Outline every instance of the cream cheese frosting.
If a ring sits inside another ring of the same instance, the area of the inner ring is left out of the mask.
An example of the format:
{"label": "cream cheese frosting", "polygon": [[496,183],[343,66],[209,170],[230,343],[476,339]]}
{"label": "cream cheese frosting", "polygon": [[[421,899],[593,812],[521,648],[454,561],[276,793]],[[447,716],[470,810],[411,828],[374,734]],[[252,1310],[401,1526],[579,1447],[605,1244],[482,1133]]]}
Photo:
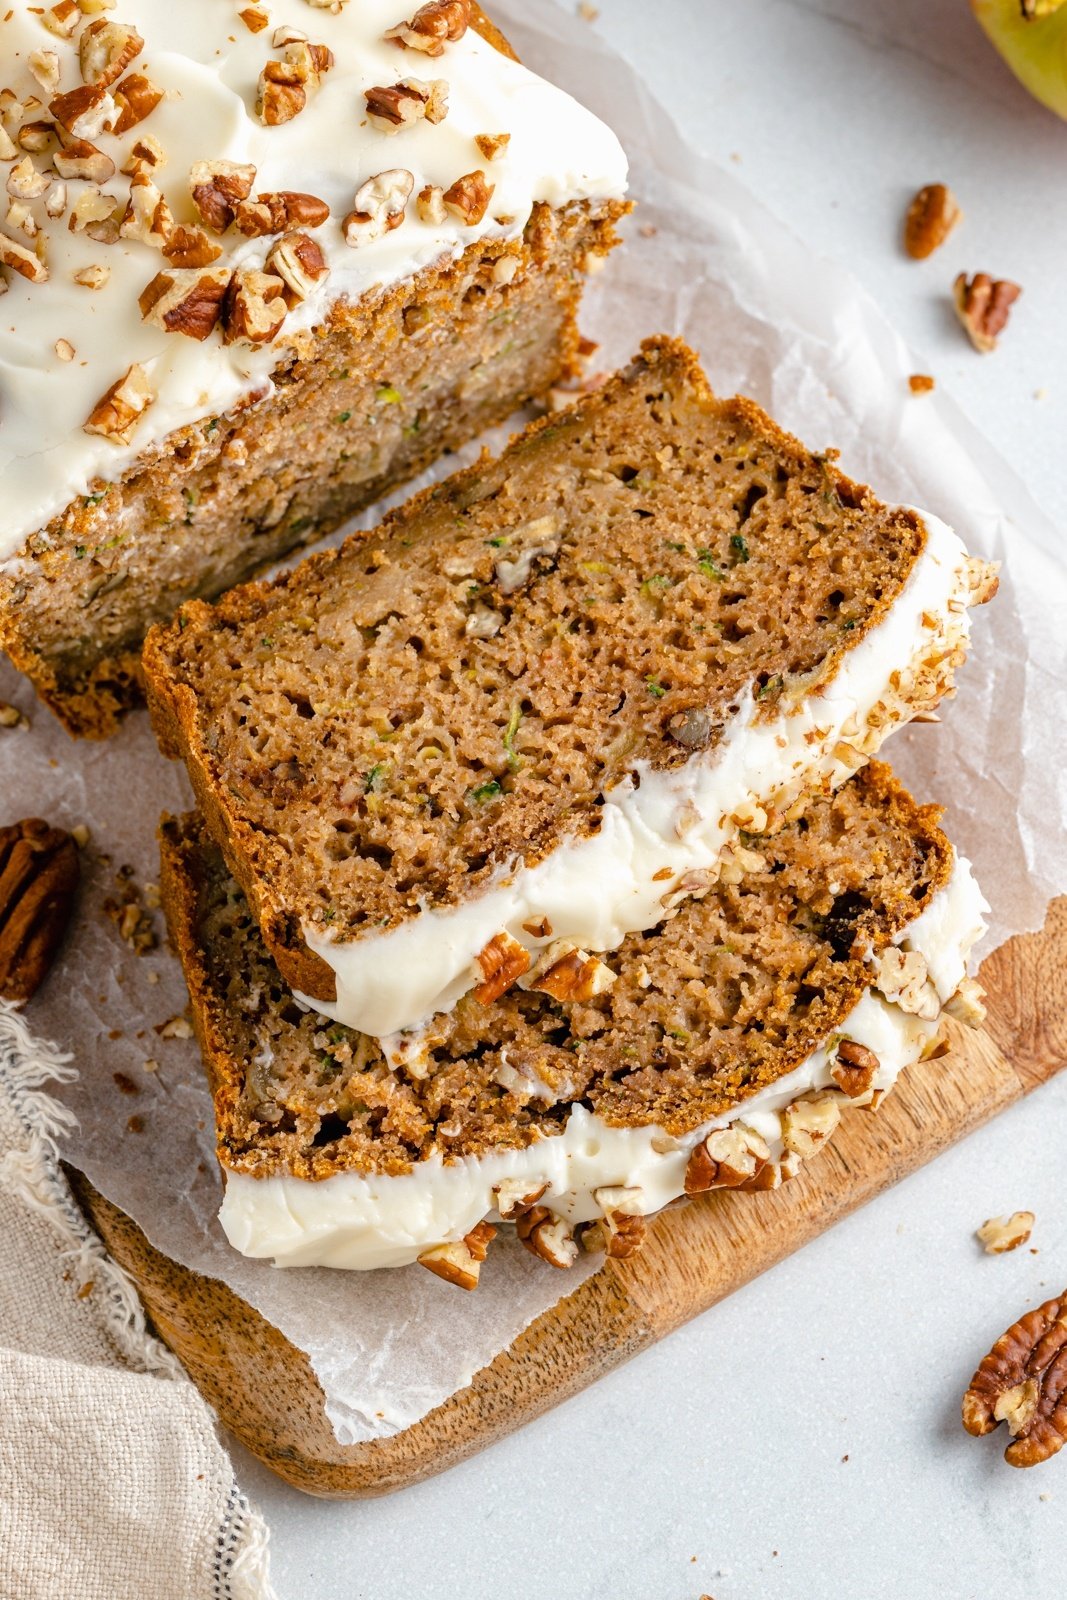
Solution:
{"label": "cream cheese frosting", "polygon": [[[217,329],[203,342],[143,322],[137,298],[166,261],[155,246],[129,237],[105,244],[68,227],[69,208],[90,185],[72,180],[66,184],[67,211],[50,219],[47,194],[28,202],[36,239],[6,220],[0,232],[42,256],[48,280],[34,283],[10,269],[0,309],[0,473],[6,493],[0,559],[6,559],[72,500],[121,475],[142,453],[174,431],[264,392],[291,336],[321,322],[329,303],[391,286],[432,263],[457,257],[475,239],[519,237],[535,203],[620,197],[626,188],[626,160],[615,134],[567,95],[495,49],[471,29],[436,58],[385,40],[385,31],[412,16],[411,0],[358,0],[329,8],[303,0],[269,0],[267,28],[253,34],[241,18],[239,0],[123,0],[102,16],[136,28],[145,46],[127,70],[145,74],[165,95],[157,107],[128,134],[95,134],[91,142],[119,169],[99,186],[118,203],[128,196],[130,181],[121,171],[135,137],[148,133],[161,145],[166,162],[152,176],[178,224],[199,224],[188,181],[194,162],[250,163],[257,169],[252,193],[290,191],[313,194],[330,207],[330,219],[309,231],[324,255],[330,275],[290,313],[276,342],[263,346],[223,342]],[[77,41],[57,38],[43,25],[44,10],[15,0],[0,23],[0,84],[24,104],[32,94],[41,103],[19,115],[0,105],[8,136],[16,137],[24,119],[46,117],[49,98],[81,86]],[[283,28],[332,50],[334,62],[297,116],[278,126],[264,126],[255,115],[257,83],[265,64],[283,53],[272,41]],[[352,248],[341,230],[360,184],[393,167],[411,172],[413,198],[402,225]],[[409,77],[447,83],[448,107],[445,118],[385,133],[367,123],[365,90]],[[155,396],[125,445],[83,429],[97,401],[135,363],[142,365]],[[425,184],[446,188],[477,169],[495,189],[481,223],[468,227],[452,214],[437,222],[422,219],[413,200]],[[230,227],[220,267],[262,267],[274,238],[247,238]],[[59,84],[45,88],[33,70],[41,52],[55,53]],[[474,139],[509,134],[505,149],[488,161]],[[108,280],[95,291],[75,281],[75,273],[106,267]],[[45,171],[49,156],[32,158]]]}
{"label": "cream cheese frosting", "polygon": [[[783,1154],[781,1111],[807,1092],[835,1088],[831,1073],[837,1046],[829,1040],[798,1067],[744,1103],[678,1139],[656,1126],[612,1126],[580,1104],[574,1107],[561,1133],[534,1141],[527,1147],[445,1162],[436,1155],[402,1176],[339,1174],[315,1182],[282,1175],[261,1178],[228,1172],[220,1220],[231,1245],[247,1256],[273,1259],[277,1266],[325,1265],[349,1270],[399,1266],[415,1261],[426,1248],[462,1237],[495,1209],[495,1187],[513,1179],[520,1193],[548,1185],[540,1203],[573,1225],[601,1216],[596,1190],[621,1187],[641,1193],[634,1210],[651,1215],[683,1194],[690,1152],[713,1130],[739,1122],[763,1136],[775,1161]],[[984,930],[988,908],[966,860],[958,857],[949,881],[896,942],[923,955],[940,1005],[947,1003],[965,977],[968,954]],[[904,1068],[915,1063],[938,1028],[938,1018],[916,1015],[868,988],[833,1039],[843,1035],[875,1052],[879,1064],[872,1088],[889,1091]]]}
{"label": "cream cheese frosting", "polygon": [[[930,653],[941,632],[962,641],[968,637],[970,582],[967,554],[954,532],[936,518],[926,516],[927,543],[889,613],[844,657],[831,681],[772,718],[763,717],[754,690],[747,695],[714,748],[674,769],[658,770],[641,761],[623,783],[605,792],[597,834],[565,841],[533,867],[505,866],[485,892],[452,908],[426,909],[396,929],[341,943],[310,922],[302,928],[307,945],[329,965],[336,977],[335,1001],[297,999],[333,1019],[378,1038],[420,1027],[436,1013],[447,1011],[483,976],[474,961],[490,940],[503,931],[535,957],[542,948],[560,939],[596,953],[616,949],[628,934],[655,926],[696,875],[714,870],[739,830],[764,831],[760,811],[827,782],[836,786],[863,763],[855,744],[870,733],[873,747],[893,723],[885,708],[894,677],[902,683]],[[539,938],[528,930],[546,918],[552,931]]]}

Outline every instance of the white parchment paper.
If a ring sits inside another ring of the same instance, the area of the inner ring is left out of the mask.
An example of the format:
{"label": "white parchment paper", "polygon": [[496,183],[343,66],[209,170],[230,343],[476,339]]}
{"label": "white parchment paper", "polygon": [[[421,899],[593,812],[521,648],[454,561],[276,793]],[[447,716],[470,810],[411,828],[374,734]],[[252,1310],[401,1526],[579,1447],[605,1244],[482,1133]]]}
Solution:
{"label": "white parchment paper", "polygon": [[[891,745],[893,760],[919,796],[946,803],[950,832],[974,861],[995,912],[988,948],[1013,933],[1040,927],[1048,899],[1067,890],[1067,750],[1067,578],[1058,536],[1012,472],[945,397],[909,395],[906,374],[923,369],[845,272],[810,252],[763,211],[741,185],[688,146],[636,76],[587,26],[549,3],[497,0],[492,9],[526,61],[588,102],[618,129],[631,155],[639,213],[628,226],[628,246],[590,286],[584,325],[603,345],[597,364],[617,366],[652,332],[678,331],[699,349],[718,391],[746,390],[814,447],[839,446],[846,470],[872,483],[883,496],[922,505],[956,526],[972,550],[1005,562],[1000,597],[975,618],[973,655],[943,724],[902,732]],[[155,831],[160,812],[190,804],[183,773],[158,757],[143,712],[105,745],[75,744],[62,733],[9,668],[0,669],[0,693],[33,718],[30,732],[3,732],[0,753],[4,820],[32,814],[93,830],[77,933],[30,1012],[31,1025],[73,1051],[80,1077],[63,1093],[80,1120],[65,1153],[171,1257],[229,1284],[311,1357],[339,1440],[354,1443],[406,1427],[463,1385],[531,1320],[593,1269],[588,1262],[564,1278],[504,1241],[494,1246],[477,1294],[464,1296],[416,1267],[373,1275],[275,1269],[232,1253],[215,1222],[221,1187],[212,1151],[211,1109],[194,1044],[154,1031],[187,1004],[177,964],[163,947],[137,958],[102,912],[120,867],[129,866],[141,886],[158,881]]]}

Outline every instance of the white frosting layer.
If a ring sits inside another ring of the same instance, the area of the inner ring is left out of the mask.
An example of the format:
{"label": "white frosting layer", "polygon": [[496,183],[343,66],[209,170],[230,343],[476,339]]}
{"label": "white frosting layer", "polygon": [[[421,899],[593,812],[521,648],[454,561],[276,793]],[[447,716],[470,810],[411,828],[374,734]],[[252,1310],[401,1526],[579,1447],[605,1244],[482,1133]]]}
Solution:
{"label": "white frosting layer", "polygon": [[[969,621],[959,598],[967,596],[964,548],[952,530],[934,517],[926,517],[927,544],[890,613],[846,655],[830,683],[769,720],[759,719],[759,703],[750,692],[714,748],[674,769],[657,771],[641,761],[625,782],[605,793],[598,834],[564,842],[535,866],[501,871],[489,890],[452,908],[427,910],[394,930],[341,943],[309,923],[303,929],[305,940],[336,974],[336,1000],[331,1003],[299,999],[324,1014],[377,1038],[421,1026],[435,1013],[450,1010],[480,976],[473,964],[478,953],[502,929],[533,953],[558,938],[601,953],[616,948],[629,933],[655,926],[664,917],[664,900],[685,875],[715,867],[747,807],[768,803],[783,787],[843,781],[857,765],[835,753],[846,733],[851,737],[865,728],[873,708],[886,696],[891,678],[930,651],[934,627],[951,620],[966,635]],[[523,926],[547,916],[552,935],[538,939]]]}
{"label": "white frosting layer", "polygon": [[[549,1184],[542,1202],[575,1224],[601,1215],[593,1191],[608,1185],[640,1188],[645,1213],[657,1211],[683,1193],[688,1155],[710,1130],[738,1120],[764,1135],[774,1160],[783,1154],[778,1112],[807,1090],[833,1087],[830,1052],[821,1047],[796,1069],[731,1112],[675,1141],[654,1125],[638,1128],[612,1127],[580,1105],[571,1112],[563,1131],[524,1148],[446,1163],[434,1156],[406,1175],[381,1177],[342,1173],[314,1183],[283,1175],[260,1179],[229,1172],[220,1217],[230,1243],[247,1256],[273,1259],[278,1266],[324,1265],[352,1269],[399,1266],[414,1261],[427,1247],[463,1236],[495,1207],[494,1185],[517,1178],[530,1190]],[[922,953],[942,1003],[952,996],[965,974],[967,955],[983,930],[987,907],[966,860],[959,858],[949,882],[897,942]],[[839,1031],[874,1051],[881,1063],[873,1086],[888,1091],[903,1068],[916,1062],[938,1024],[909,1014],[868,989]]]}
{"label": "white frosting layer", "polygon": [[[143,450],[179,427],[226,410],[267,383],[290,334],[319,323],[330,300],[393,284],[442,257],[453,258],[475,239],[519,236],[535,203],[621,196],[626,186],[626,159],[612,131],[568,96],[502,55],[471,30],[436,59],[384,41],[385,30],[410,16],[417,0],[351,0],[336,15],[305,0],[268,0],[269,27],[253,35],[238,17],[239,0],[123,0],[104,16],[136,27],[146,47],[128,70],[145,73],[168,96],[139,126],[120,138],[104,133],[92,141],[121,167],[134,136],[148,132],[161,142],[167,157],[157,181],[178,223],[198,222],[189,191],[189,168],[200,160],[252,163],[258,171],[252,193],[291,190],[314,194],[332,208],[329,221],[312,231],[331,269],[323,288],[290,313],[277,342],[257,350],[241,343],[223,347],[218,330],[203,343],[143,323],[136,303],[143,288],[167,263],[155,247],[132,239],[104,245],[67,228],[68,215],[50,221],[40,199],[30,208],[46,236],[47,282],[31,283],[11,271],[0,307],[0,471],[5,497],[0,559],[10,557],[28,536],[99,480],[117,478]],[[412,200],[403,225],[358,249],[346,245],[341,227],[359,183],[394,166],[412,172],[415,196],[427,182],[444,187],[479,168],[496,188],[482,224],[465,228],[452,215],[439,225],[420,221]],[[282,53],[271,44],[275,28],[285,24],[333,50],[335,62],[298,116],[283,125],[264,127],[253,115],[257,81],[266,62]],[[0,86],[49,99],[28,68],[30,53],[54,49],[61,64],[60,93],[81,85],[76,44],[54,38],[24,0],[17,0],[0,23]],[[384,135],[365,123],[364,89],[408,77],[449,83],[446,120]],[[142,417],[128,447],[82,431],[96,400],[135,362],[142,363],[158,396]],[[261,266],[273,240],[247,239],[231,227],[219,265]],[[95,292],[74,282],[74,272],[97,263],[111,270],[107,286]],[[473,138],[504,133],[511,135],[505,153],[488,163]],[[118,201],[128,194],[129,180],[120,171],[102,187]],[[63,339],[75,348],[74,360],[63,361],[54,348]],[[2,230],[26,245],[32,242],[9,226]],[[70,181],[69,202],[87,187]]]}

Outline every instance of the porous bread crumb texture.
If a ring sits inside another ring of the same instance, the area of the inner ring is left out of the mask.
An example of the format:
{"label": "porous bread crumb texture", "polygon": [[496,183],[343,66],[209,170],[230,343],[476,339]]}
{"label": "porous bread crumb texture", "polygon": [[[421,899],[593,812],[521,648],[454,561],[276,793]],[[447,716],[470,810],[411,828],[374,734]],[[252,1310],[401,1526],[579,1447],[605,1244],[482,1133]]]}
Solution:
{"label": "porous bread crumb texture", "polygon": [[952,850],[938,827],[939,808],[917,806],[884,766],[875,761],[830,798],[820,798],[772,839],[752,842],[765,863],[731,886],[722,882],[701,901],[689,901],[656,931],[632,936],[609,958],[615,985],[586,1004],[564,1005],[541,993],[514,988],[488,1008],[469,995],[415,1047],[390,1063],[378,1042],[298,1007],[266,951],[247,904],[196,813],[164,824],[162,889],[173,941],[185,968],[196,1026],[215,1099],[219,1156],[223,1166],[262,1177],[281,1171],[318,1179],[340,1171],[400,1173],[436,1152],[448,1159],[522,1145],[560,1131],[576,1102],[620,1125],[656,1123],[678,1136],[725,1112],[792,1070],[834,1033],[873,979],[869,960],[918,916],[951,874]]}
{"label": "porous bread crumb texture", "polygon": [[692,753],[670,736],[671,722],[697,707],[713,742],[754,687],[767,717],[811,693],[894,602],[923,546],[926,532],[912,511],[890,509],[777,428],[751,401],[713,398],[693,353],[675,340],[649,340],[632,366],[578,406],[528,428],[497,461],[487,459],[396,511],[376,533],[309,560],[275,583],[236,590],[213,607],[194,604],[149,640],[145,658],[151,703],[163,747],[186,758],[203,812],[252,904],[268,945],[293,987],[324,1000],[333,996],[333,974],[303,943],[304,923],[343,941],[398,926],[424,905],[446,907],[476,895],[503,865],[536,863],[566,838],[597,829],[600,797],[641,761],[676,765]]}
{"label": "porous bread crumb texture", "polygon": [[[0,644],[73,734],[102,737],[113,731],[122,712],[140,699],[140,645],[150,625],[168,619],[188,597],[212,597],[322,535],[467,440],[577,371],[577,314],[584,258],[611,250],[624,204],[583,202],[558,209],[539,204],[521,242],[475,242],[456,262],[430,268],[377,297],[335,304],[323,325],[294,341],[259,400],[176,431],[115,483],[99,482],[28,542],[0,579]],[[505,284],[493,270],[503,257],[516,261],[515,275]]]}

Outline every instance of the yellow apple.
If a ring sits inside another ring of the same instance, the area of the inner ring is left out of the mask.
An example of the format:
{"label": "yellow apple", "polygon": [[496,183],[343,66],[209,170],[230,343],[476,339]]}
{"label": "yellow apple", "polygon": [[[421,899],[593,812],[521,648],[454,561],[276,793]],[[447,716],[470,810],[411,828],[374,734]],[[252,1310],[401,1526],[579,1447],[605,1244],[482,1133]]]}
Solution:
{"label": "yellow apple", "polygon": [[971,0],[972,8],[979,22],[1005,61],[1030,93],[1061,117],[1067,118],[1067,0]]}

